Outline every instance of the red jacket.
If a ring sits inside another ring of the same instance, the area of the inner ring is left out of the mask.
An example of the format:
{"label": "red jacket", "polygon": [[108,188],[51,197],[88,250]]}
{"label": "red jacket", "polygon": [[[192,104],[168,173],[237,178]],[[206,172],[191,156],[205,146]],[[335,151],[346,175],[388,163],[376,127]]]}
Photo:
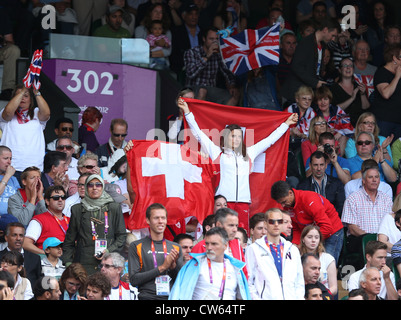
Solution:
{"label": "red jacket", "polygon": [[[245,262],[245,257],[242,248],[238,239],[234,239],[229,241],[229,245],[233,257],[241,261]],[[195,245],[191,251],[191,253],[202,253],[206,252],[205,244],[205,240],[203,239]],[[248,276],[246,266],[244,266],[243,271],[246,277],[248,278]]]}
{"label": "red jacket", "polygon": [[65,235],[64,231],[66,232],[68,228],[69,222],[69,218],[65,216],[63,220],[59,221],[61,225],[61,227],[58,223],[56,219],[52,214],[47,211],[41,214],[34,216],[33,220],[35,220],[39,222],[42,228],[41,236],[36,240],[36,246],[41,249],[43,249],[43,242],[49,237],[55,237],[64,243]]}
{"label": "red jacket", "polygon": [[300,244],[300,236],[302,231],[305,226],[312,224],[318,225],[324,239],[326,239],[344,227],[339,216],[334,206],[327,199],[312,191],[307,191],[292,189],[295,197],[295,203],[293,208],[283,208],[292,214],[293,234],[292,242],[295,244]]}

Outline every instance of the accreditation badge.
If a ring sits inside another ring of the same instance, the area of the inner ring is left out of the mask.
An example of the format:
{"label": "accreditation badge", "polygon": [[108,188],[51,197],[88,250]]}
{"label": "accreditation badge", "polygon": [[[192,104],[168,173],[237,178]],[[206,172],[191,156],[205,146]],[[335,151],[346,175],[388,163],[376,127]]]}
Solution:
{"label": "accreditation badge", "polygon": [[96,239],[95,242],[95,255],[101,255],[106,248],[107,250],[107,240],[105,239]]}
{"label": "accreditation badge", "polygon": [[156,294],[159,296],[165,296],[170,294],[170,285],[171,277],[167,275],[164,275],[156,277],[155,281],[156,285]]}

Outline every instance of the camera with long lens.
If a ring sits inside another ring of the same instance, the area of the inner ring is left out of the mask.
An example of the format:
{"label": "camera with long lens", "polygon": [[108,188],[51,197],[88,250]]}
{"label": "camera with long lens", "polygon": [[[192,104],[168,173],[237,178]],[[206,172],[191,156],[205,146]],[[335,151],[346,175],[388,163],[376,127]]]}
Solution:
{"label": "camera with long lens", "polygon": [[324,147],[324,152],[329,155],[333,153],[334,151],[332,147],[331,147],[329,143],[325,143],[323,147]]}

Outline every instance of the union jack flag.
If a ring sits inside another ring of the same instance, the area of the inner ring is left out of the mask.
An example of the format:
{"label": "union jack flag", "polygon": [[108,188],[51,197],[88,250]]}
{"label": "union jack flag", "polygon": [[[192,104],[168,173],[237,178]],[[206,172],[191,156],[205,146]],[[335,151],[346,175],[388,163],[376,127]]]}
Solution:
{"label": "union jack flag", "polygon": [[38,91],[41,85],[41,84],[39,80],[40,74],[42,68],[42,64],[43,50],[36,50],[33,55],[32,58],[31,63],[29,67],[26,75],[23,79],[24,86],[29,89],[33,84],[33,87]]}
{"label": "union jack flag", "polygon": [[354,73],[354,78],[356,82],[365,86],[366,88],[366,92],[369,98],[372,93],[373,93],[374,89],[373,78],[374,80],[373,75],[363,75]]}
{"label": "union jack flag", "polygon": [[220,36],[220,48],[223,59],[227,66],[234,74],[239,75],[254,69],[269,65],[277,65],[279,62],[279,56],[280,52],[279,45],[279,40],[280,24],[278,22],[270,28],[264,28],[255,30],[247,29],[231,37],[224,38]]}

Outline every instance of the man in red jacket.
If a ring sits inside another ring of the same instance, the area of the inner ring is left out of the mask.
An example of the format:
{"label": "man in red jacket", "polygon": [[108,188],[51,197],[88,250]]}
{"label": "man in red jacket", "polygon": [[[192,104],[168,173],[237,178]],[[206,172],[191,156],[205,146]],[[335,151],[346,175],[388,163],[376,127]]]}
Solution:
{"label": "man in red jacket", "polygon": [[[238,228],[239,221],[237,212],[229,208],[221,208],[216,211],[215,216],[215,226],[223,228],[227,232],[229,240],[229,245],[226,253],[231,256],[241,261],[245,262],[245,258],[239,239],[235,238],[236,233]],[[205,241],[206,240],[202,240],[195,245],[190,253],[202,253],[206,252]],[[248,278],[246,267],[244,267],[243,271],[247,278]]]}
{"label": "man in red jacket", "polygon": [[286,210],[291,214],[293,226],[293,243],[299,245],[301,232],[305,226],[312,224],[319,226],[321,232],[324,239],[325,250],[335,258],[337,264],[343,243],[343,225],[338,213],[335,208],[328,200],[317,193],[312,191],[305,191],[293,189],[286,181],[276,181],[271,188],[271,197],[279,203]]}

